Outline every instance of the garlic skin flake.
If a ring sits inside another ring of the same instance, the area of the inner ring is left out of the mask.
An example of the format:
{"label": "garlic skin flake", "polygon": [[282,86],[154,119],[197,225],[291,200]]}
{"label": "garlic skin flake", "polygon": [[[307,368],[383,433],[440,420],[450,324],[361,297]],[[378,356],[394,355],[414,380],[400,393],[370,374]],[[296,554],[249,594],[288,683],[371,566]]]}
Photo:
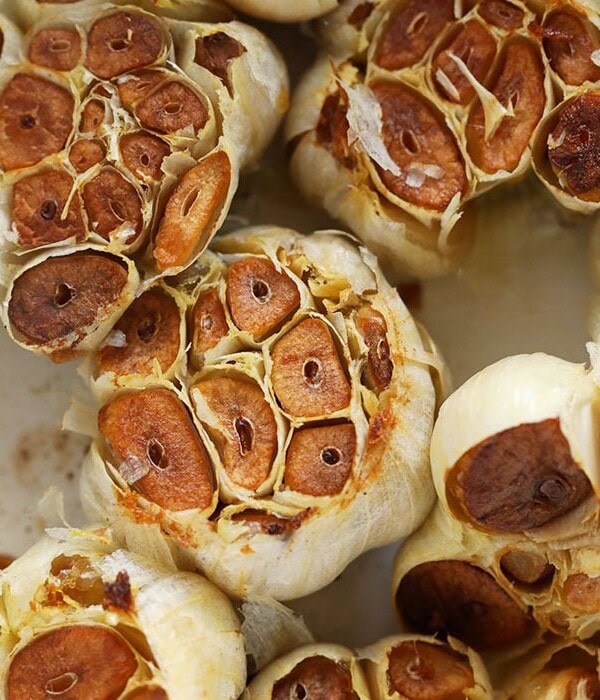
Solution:
{"label": "garlic skin flake", "polygon": [[[293,599],[325,586],[362,552],[412,532],[425,517],[433,502],[427,453],[436,400],[431,364],[443,372],[443,362],[433,355],[396,291],[386,282],[373,255],[347,234],[328,230],[305,236],[278,227],[254,227],[222,236],[191,270],[173,281],[169,294],[180,303],[182,317],[191,320],[188,328],[142,313],[131,318],[127,312],[118,325],[132,333],[133,342],[112,352],[122,353],[121,365],[90,361],[83,367],[98,403],[99,421],[95,442],[83,466],[81,493],[86,511],[96,522],[107,522],[132,550],[134,533],[141,523],[154,527],[159,540],[166,541],[183,567],[197,567],[236,597],[269,595],[277,600]],[[135,328],[164,338],[164,345],[135,341]],[[148,359],[168,357],[169,362],[152,364]],[[68,424],[78,424],[72,409]]]}
{"label": "garlic skin flake", "polygon": [[[246,674],[244,644],[237,615],[227,597],[200,575],[179,572],[167,561],[161,566],[118,548],[107,531],[79,531],[66,529],[59,539],[46,536],[1,574],[2,604],[6,612],[7,629],[12,637],[5,658],[1,659],[5,688],[1,696],[11,698],[11,665],[29,645],[47,634],[73,630],[84,640],[87,634],[93,642],[94,634],[111,634],[113,639],[130,658],[129,669],[123,680],[119,698],[146,684],[157,685],[173,699],[211,698],[235,700],[244,689]],[[78,666],[86,663],[84,645],[77,649]],[[75,682],[83,682],[75,673]]]}

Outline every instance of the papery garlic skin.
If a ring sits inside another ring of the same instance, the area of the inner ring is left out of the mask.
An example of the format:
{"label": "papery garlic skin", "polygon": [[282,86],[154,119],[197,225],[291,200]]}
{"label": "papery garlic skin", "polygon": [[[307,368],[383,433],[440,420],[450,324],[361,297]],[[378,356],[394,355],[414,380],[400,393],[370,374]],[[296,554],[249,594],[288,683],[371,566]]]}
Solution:
{"label": "papery garlic skin", "polygon": [[[465,383],[442,406],[432,437],[431,449],[432,471],[437,492],[445,509],[452,513],[452,505],[448,501],[448,479],[458,460],[469,450],[486,439],[524,424],[538,424],[548,420],[557,420],[574,461],[587,478],[596,493],[600,482],[600,470],[595,420],[600,395],[592,373],[583,366],[538,353],[507,358],[483,370]],[[595,497],[591,498],[578,509],[564,515],[560,523],[553,520],[540,528],[526,531],[523,535],[539,542],[552,541],[554,546],[561,547],[561,541],[584,536],[590,525],[596,521]],[[477,523],[471,520],[470,524],[477,527]]]}
{"label": "papery garlic skin", "polygon": [[17,27],[8,17],[0,14],[0,69],[6,68],[12,65],[16,65],[20,59],[20,49],[22,37],[20,30]]}
{"label": "papery garlic skin", "polygon": [[229,5],[238,10],[254,17],[271,21],[286,22],[299,22],[309,20],[324,15],[337,7],[339,0],[292,0],[288,2],[284,0],[226,0]]}
{"label": "papery garlic skin", "polygon": [[[163,533],[185,566],[196,566],[236,596],[269,595],[283,601],[317,590],[333,579],[358,553],[414,531],[433,503],[426,450],[436,402],[429,364],[441,365],[424,347],[420,333],[403,304],[383,277],[373,256],[344,233],[322,232],[306,237],[277,227],[256,227],[221,237],[195,267],[180,278],[176,293],[190,312],[208,291],[213,295],[195,323],[220,330],[203,352],[193,350],[188,365],[181,355],[174,376],[155,371],[144,377],[94,374],[94,391],[102,404],[126,395],[141,408],[144,388],[181,386],[177,391],[210,458],[214,477],[214,500],[205,512],[164,510],[140,495],[144,483],[136,487],[115,459],[106,434],[84,425],[80,428],[97,439],[84,465],[80,492],[88,514],[97,522],[109,522],[128,542],[138,523],[161,524]],[[146,474],[161,461],[147,462],[136,446]],[[67,426],[82,424],[76,409],[70,413]],[[313,460],[304,453],[317,445],[321,451]],[[252,313],[262,320],[253,335]],[[311,475],[302,475],[307,458],[312,466]],[[165,466],[169,464],[168,440],[164,443]],[[131,440],[147,440],[149,429]],[[222,406],[214,402],[215,392],[221,391]],[[208,520],[219,502],[218,517]],[[367,313],[366,321],[357,315],[360,308]],[[162,539],[156,526],[153,538]],[[245,394],[243,381],[251,385]]]}
{"label": "papery garlic skin", "polygon": [[359,700],[371,700],[372,696],[369,690],[365,676],[358,661],[352,651],[342,646],[323,643],[303,646],[272,662],[253,679],[243,695],[243,700],[271,700],[276,683],[293,671],[296,666],[313,658],[326,659],[341,667],[348,676],[348,680],[351,684],[347,692],[354,692],[354,696]]}
{"label": "papery garlic skin", "polygon": [[[116,547],[106,531],[89,532],[60,529],[43,539],[8,568],[0,578],[8,628],[15,637],[10,654],[2,663],[4,679],[13,656],[28,643],[32,636],[68,625],[99,625],[118,631],[128,629],[143,640],[141,652],[124,637],[136,656],[138,668],[128,682],[127,692],[148,681],[154,681],[173,699],[211,698],[235,700],[244,688],[246,675],[244,645],[237,616],[230,602],[215,586],[199,576],[180,572],[165,558],[162,565],[153,564]],[[60,572],[53,576],[51,570],[59,560],[66,567],[71,561],[85,562],[84,580],[98,579],[100,599],[80,602],[61,592],[66,585],[76,585],[72,578],[61,581]],[[110,604],[110,597],[102,601],[102,585],[105,591],[121,572],[126,572],[132,609]],[[143,643],[148,645],[154,661],[144,660]],[[58,600],[67,602],[53,602],[51,595],[58,595]]]}

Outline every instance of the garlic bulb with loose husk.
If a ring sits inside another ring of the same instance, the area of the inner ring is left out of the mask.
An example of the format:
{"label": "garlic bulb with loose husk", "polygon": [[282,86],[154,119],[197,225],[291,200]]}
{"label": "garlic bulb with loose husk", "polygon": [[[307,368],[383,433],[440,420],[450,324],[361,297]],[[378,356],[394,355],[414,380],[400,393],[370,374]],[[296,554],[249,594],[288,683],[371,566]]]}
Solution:
{"label": "garlic bulb with loose husk", "polygon": [[345,233],[321,232],[304,237],[288,229],[257,227],[219,237],[192,268],[175,278],[147,287],[115,325],[102,348],[86,362],[81,372],[90,377],[99,411],[73,406],[64,424],[96,437],[83,469],[82,499],[90,517],[109,523],[129,543],[138,522],[155,524],[156,537],[166,537],[184,566],[197,566],[209,577],[237,596],[265,594],[281,600],[299,597],[327,585],[361,552],[410,534],[422,521],[434,502],[427,454],[436,400],[430,369],[442,369],[441,359],[424,348],[416,325],[395,291],[384,279],[374,257]]}
{"label": "garlic bulb with loose husk", "polygon": [[6,291],[2,315],[11,336],[23,347],[61,361],[96,348],[139,288],[139,278],[151,280],[180,272],[194,262],[223,223],[237,187],[240,169],[253,165],[270,141],[288,104],[287,74],[283,61],[270,41],[254,28],[236,21],[195,21],[167,6],[194,5],[191,1],[166,3],[162,11],[187,20],[154,15],[138,7],[85,1],[70,3],[69,19],[64,18],[64,4],[37,2],[15,60],[13,47],[6,46],[12,60],[0,61],[0,202],[1,282]]}
{"label": "garlic bulb with loose husk", "polygon": [[[396,279],[406,276],[429,277],[446,273],[460,264],[470,249],[475,226],[475,199],[495,186],[522,177],[531,167],[533,154],[536,171],[562,204],[587,213],[598,207],[597,128],[598,109],[594,101],[600,78],[600,15],[592,3],[531,1],[483,0],[466,3],[449,0],[344,0],[339,7],[316,24],[322,44],[322,53],[296,90],[287,126],[292,176],[308,198],[345,223],[385,261],[385,270]],[[547,147],[547,132],[566,131]],[[570,127],[555,126],[562,119]]]}
{"label": "garlic bulb with loose husk", "polygon": [[244,696],[244,700],[286,700],[290,698],[310,698],[316,700],[329,700],[333,698],[347,700],[440,700],[466,698],[473,700],[490,700],[493,696],[487,673],[478,655],[453,638],[447,644],[430,637],[405,634],[386,638],[367,648],[356,653],[346,648],[329,644],[318,644],[301,647],[272,663],[251,682]]}
{"label": "garlic bulb with loose husk", "polygon": [[4,700],[35,700],[49,697],[137,699],[170,700],[198,699],[235,700],[244,689],[246,676],[244,643],[237,614],[227,597],[215,586],[199,575],[177,571],[167,557],[161,566],[117,548],[106,530],[86,531],[56,528],[0,574],[0,676],[2,680],[0,695]]}
{"label": "garlic bulb with loose husk", "polygon": [[600,438],[597,427],[600,393],[598,382],[598,345],[590,343],[591,368],[540,353],[506,358],[479,372],[449,397],[440,410],[431,440],[431,462],[435,486],[440,500],[427,522],[400,548],[394,568],[393,594],[397,609],[409,628],[422,633],[450,633],[486,654],[492,674],[498,664],[531,651],[550,636],[593,644],[600,629],[600,535],[598,506]]}

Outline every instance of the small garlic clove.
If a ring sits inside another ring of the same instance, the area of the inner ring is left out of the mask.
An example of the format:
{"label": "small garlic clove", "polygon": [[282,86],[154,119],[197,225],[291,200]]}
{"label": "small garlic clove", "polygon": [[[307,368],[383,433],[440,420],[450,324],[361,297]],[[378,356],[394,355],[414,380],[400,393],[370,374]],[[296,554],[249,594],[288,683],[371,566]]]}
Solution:
{"label": "small garlic clove", "polygon": [[209,117],[209,112],[207,107],[194,90],[181,81],[170,80],[162,82],[135,105],[134,112],[141,125],[145,128],[163,134],[171,134],[192,126],[194,134],[198,132],[207,124]]}
{"label": "small garlic clove", "polygon": [[496,434],[474,446],[459,459],[447,476],[446,495],[451,508],[479,526],[491,531],[518,533],[546,525],[573,510],[593,494],[590,481],[572,457],[569,444],[562,432],[558,418],[537,422],[522,424]]}
{"label": "small garlic clove", "polygon": [[[73,143],[69,151],[69,161],[78,173],[83,173],[102,161],[106,155],[106,150],[104,144],[99,139],[79,139]],[[78,199],[79,195],[75,198]]]}
{"label": "small garlic clove", "polygon": [[134,374],[147,376],[153,373],[157,361],[161,371],[165,374],[178,358],[181,341],[180,335],[181,313],[175,299],[160,287],[154,287],[145,292],[133,302],[113,329],[124,334],[125,338],[124,343],[119,346],[105,344],[97,353],[96,360],[99,373],[112,372],[119,377]]}
{"label": "small garlic clove", "polygon": [[523,9],[506,0],[482,0],[477,6],[477,12],[487,23],[503,30],[515,30],[522,27],[525,16]]}
{"label": "small garlic clove", "polygon": [[43,345],[68,339],[75,334],[74,345],[85,334],[88,328],[96,325],[105,316],[110,314],[114,306],[120,302],[128,281],[128,270],[115,258],[93,251],[86,251],[66,255],[49,257],[20,274],[14,281],[8,307],[8,316],[13,327],[21,334],[28,345]]}
{"label": "small garlic clove", "polygon": [[332,426],[305,427],[295,432],[287,450],[284,482],[287,487],[294,491],[317,497],[326,496],[334,496],[342,491],[351,473],[356,451],[356,432],[352,424],[337,424]]}
{"label": "small garlic clove", "polygon": [[65,170],[48,170],[27,176],[15,183],[12,193],[12,220],[19,234],[19,244],[34,247],[50,244],[72,238],[79,241],[84,238],[85,232],[81,209],[81,200],[77,193],[71,197],[74,184],[72,177]]}
{"label": "small garlic clove", "polygon": [[124,243],[130,243],[141,233],[143,225],[142,204],[139,194],[131,182],[115,169],[111,167],[105,167],[94,177],[83,186],[83,201],[93,230],[108,241],[120,229],[132,229]]}
{"label": "small garlic clove", "polygon": [[226,297],[233,321],[239,329],[250,333],[257,339],[261,339],[273,331],[297,310],[300,304],[300,296],[297,286],[287,274],[277,271],[272,261],[257,257],[248,257],[232,264],[227,271],[227,286]]}
{"label": "small garlic clove", "polygon": [[180,179],[170,196],[156,238],[153,254],[158,270],[163,271],[188,264],[194,252],[210,233],[210,228],[216,221],[226,201],[232,178],[232,165],[226,153],[222,151],[216,151],[203,159]]}
{"label": "small garlic clove", "polygon": [[600,202],[600,166],[598,158],[600,150],[600,93],[582,93],[563,108],[559,113],[556,125],[550,136],[551,140],[548,145],[548,156],[553,170],[563,188],[578,198],[593,202]]}
{"label": "small garlic clove", "polygon": [[229,330],[223,306],[220,300],[217,288],[212,288],[200,295],[192,311],[192,346],[191,351],[197,365],[201,365],[202,354],[215,347],[222,338],[226,336]]}
{"label": "small garlic clove", "polygon": [[531,618],[486,571],[465,561],[455,560],[441,560],[420,564],[408,571],[401,580],[396,593],[396,602],[403,618],[410,628],[424,634],[447,634],[457,637],[478,651],[500,649],[523,640],[535,629]]}
{"label": "small garlic clove", "polygon": [[82,42],[80,34],[75,28],[59,27],[51,27],[37,31],[30,40],[28,50],[28,58],[31,63],[54,70],[63,71],[73,70],[79,63],[82,53]]}
{"label": "small garlic clove", "polygon": [[108,628],[98,625],[79,624],[64,626],[36,636],[13,656],[7,671],[5,684],[7,700],[33,699],[67,695],[71,697],[118,697],[124,690],[128,681],[136,672],[138,663],[133,651],[121,636]]}
{"label": "small garlic clove", "polygon": [[[451,39],[436,55],[432,63],[432,71],[438,91],[444,98],[461,105],[468,104],[475,95],[475,91],[471,84],[458,67],[451,55],[458,56],[465,64],[477,81],[483,83],[491,67],[496,55],[496,41],[492,33],[479,21],[472,19],[460,25],[458,31]],[[452,90],[446,89],[437,77],[439,71],[443,72],[452,85]]]}
{"label": "small garlic clove", "polygon": [[368,356],[365,371],[365,377],[369,386],[379,391],[385,390],[391,383],[394,368],[387,336],[387,324],[382,314],[375,310],[365,306],[358,311],[355,318],[357,326],[368,348]]}
{"label": "small garlic clove", "polygon": [[106,118],[106,108],[103,102],[97,99],[92,99],[86,103],[82,111],[80,130],[83,134],[90,134],[99,135]]}
{"label": "small garlic clove", "polygon": [[454,0],[410,0],[407,2],[397,3],[398,9],[393,11],[380,37],[374,59],[376,64],[385,69],[393,71],[408,67],[420,61],[425,55],[439,34],[454,18]]}
{"label": "small garlic clove", "polygon": [[543,46],[552,68],[567,85],[581,85],[586,82],[595,82],[600,81],[600,67],[594,64],[592,60],[593,51],[600,49],[600,32],[575,12],[562,8],[548,14],[543,23]]}
{"label": "small garlic clove", "polygon": [[[429,210],[443,212],[457,194],[461,196],[465,194],[468,186],[465,168],[455,137],[445,122],[441,112],[428,100],[413,89],[400,83],[381,80],[369,85],[382,107],[382,125],[384,142],[393,160],[399,166],[401,173],[397,176],[377,166],[382,182],[395,195],[401,199]],[[436,174],[441,173],[441,177],[432,177],[427,174],[427,166],[435,166]]]}
{"label": "small garlic clove", "polygon": [[550,584],[555,572],[555,567],[550,564],[545,556],[541,554],[517,549],[512,549],[501,556],[499,563],[502,572],[513,585],[520,586],[536,587]]}
{"label": "small garlic clove", "polygon": [[101,408],[98,421],[100,431],[110,446],[119,463],[126,463],[132,460],[143,465],[145,474],[135,481],[135,488],[147,498],[163,508],[175,511],[194,509],[205,510],[212,503],[214,489],[209,457],[186,408],[173,392],[165,389],[148,389],[140,392],[123,395]]}
{"label": "small garlic clove", "polygon": [[563,594],[565,602],[576,612],[596,614],[600,609],[600,577],[592,577],[582,573],[572,573],[566,579],[563,588]]}
{"label": "small garlic clove", "polygon": [[85,66],[99,78],[110,79],[129,71],[135,70],[154,63],[159,57],[164,48],[163,36],[157,20],[150,15],[123,11],[117,11],[99,18],[93,24],[88,33]]}
{"label": "small garlic clove", "polygon": [[0,94],[0,167],[5,170],[15,170],[36,164],[47,156],[59,152],[64,147],[73,128],[73,118],[74,100],[70,91],[53,81],[34,75],[18,72],[6,85]]}
{"label": "small garlic clove", "polygon": [[125,165],[139,180],[159,181],[163,176],[163,172],[161,168],[163,161],[171,152],[170,146],[166,142],[154,135],[142,131],[123,135],[119,142],[120,151]]}
{"label": "small garlic clove", "polygon": [[485,112],[480,101],[476,102],[470,112],[466,128],[466,137],[469,154],[477,167],[490,174],[500,171],[512,172],[517,167],[544,112],[546,104],[545,81],[545,69],[537,45],[522,37],[509,40],[503,51],[492,82],[489,89],[503,107],[510,111],[502,119],[489,138],[486,138]]}
{"label": "small garlic clove", "polygon": [[[255,384],[244,380],[230,377],[217,377],[199,382],[192,387],[191,394],[196,405],[200,401],[206,406],[211,417],[206,426],[217,446],[226,472],[234,483],[249,490],[256,490],[268,478],[277,448],[277,425],[271,408],[265,399],[262,389]],[[203,412],[198,416],[202,420],[207,419]]]}
{"label": "small garlic clove", "polygon": [[307,318],[283,335],[272,347],[272,361],[271,380],[275,394],[285,411],[294,417],[314,417],[334,413],[348,407],[351,397],[351,388],[328,326],[322,320],[315,318]]}
{"label": "small garlic clove", "polygon": [[398,644],[392,648],[388,655],[388,675],[391,688],[402,697],[411,698],[411,700],[460,700],[466,697],[469,690],[475,687],[475,677],[467,657],[443,645],[435,644],[420,640],[410,640]]}
{"label": "small garlic clove", "polygon": [[274,682],[271,696],[273,700],[288,700],[292,698],[305,698],[345,700],[358,700],[360,696],[354,691],[352,676],[349,668],[341,662],[323,656],[315,655],[300,662],[285,676]]}

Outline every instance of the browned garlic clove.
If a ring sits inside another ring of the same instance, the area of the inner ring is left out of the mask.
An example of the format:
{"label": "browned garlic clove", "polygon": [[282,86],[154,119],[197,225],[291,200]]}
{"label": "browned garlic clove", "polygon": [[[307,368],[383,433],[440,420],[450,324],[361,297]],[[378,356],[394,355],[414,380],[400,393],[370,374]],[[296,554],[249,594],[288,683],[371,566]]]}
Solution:
{"label": "browned garlic clove", "polygon": [[218,32],[205,36],[196,38],[194,62],[202,66],[221,79],[226,86],[231,90],[231,86],[229,74],[230,64],[233,59],[238,58],[246,52],[246,48],[238,41],[234,38],[223,32]]}
{"label": "browned garlic clove", "polygon": [[123,135],[120,140],[119,145],[124,164],[136,177],[142,180],[158,181],[164,175],[161,167],[164,160],[171,152],[169,145],[158,137],[148,133],[141,131]]}
{"label": "browned garlic clove", "polygon": [[597,613],[600,609],[600,577],[591,577],[583,573],[571,573],[564,582],[563,593],[565,601],[573,610],[584,613]]}
{"label": "browned garlic clove", "polygon": [[69,91],[57,83],[33,74],[17,73],[8,83],[0,94],[0,167],[5,170],[15,170],[36,164],[44,158],[63,149],[73,128],[73,119],[74,99]]}
{"label": "browned garlic clove", "polygon": [[234,483],[248,490],[256,490],[267,478],[270,472],[277,448],[277,425],[271,408],[265,399],[263,392],[256,384],[238,378],[226,377],[217,377],[201,381],[192,387],[191,391],[196,407],[201,402],[207,407],[207,416],[203,409],[198,415],[201,421],[206,422],[206,426],[218,449],[226,472]]}
{"label": "browned garlic clove", "polygon": [[98,373],[111,372],[118,376],[134,374],[146,376],[153,374],[156,361],[162,373],[166,373],[176,360],[180,351],[181,337],[180,339],[181,312],[174,298],[160,287],[154,287],[145,292],[134,301],[114,327],[114,331],[123,335],[123,340],[114,344],[105,344],[96,355]]}
{"label": "browned garlic clove", "polygon": [[68,694],[73,697],[106,697],[117,698],[124,691],[128,681],[136,671],[138,663],[132,650],[122,637],[110,629],[99,625],[80,624],[61,627],[36,636],[13,657],[6,673],[6,700],[20,700],[24,698],[35,700]]}
{"label": "browned garlic clove", "polygon": [[548,562],[547,557],[541,554],[517,549],[512,549],[501,556],[499,563],[501,571],[508,580],[515,586],[537,587],[547,585],[552,579],[555,573],[555,567]]}
{"label": "browned garlic clove", "polygon": [[561,8],[548,14],[543,23],[543,46],[553,69],[567,85],[581,85],[586,82],[595,82],[600,81],[600,67],[592,61],[592,54],[600,48],[600,32],[593,25],[575,12],[571,11],[567,8]]}
{"label": "browned garlic clove", "polygon": [[210,463],[206,450],[186,408],[173,392],[164,389],[148,389],[141,392],[123,395],[103,407],[99,415],[99,429],[111,448],[117,460],[131,470],[145,473],[133,484],[146,498],[164,508],[175,511],[194,509],[204,510],[212,504],[214,489]]}
{"label": "browned garlic clove", "polygon": [[147,69],[134,72],[119,81],[117,85],[119,99],[124,108],[129,110],[133,110],[136,104],[139,102],[162,83],[168,79],[169,74],[164,71],[156,69]]}
{"label": "browned garlic clove", "polygon": [[317,497],[337,495],[342,491],[351,473],[356,451],[356,432],[352,424],[336,424],[336,425],[316,427],[306,427],[294,433],[287,452],[284,479],[285,485],[294,491]]}
{"label": "browned garlic clove", "polygon": [[72,144],[69,153],[69,159],[71,164],[78,173],[83,173],[102,161],[106,155],[106,150],[102,142],[96,139],[79,139]]}
{"label": "browned garlic clove", "polygon": [[191,351],[195,364],[200,366],[203,353],[217,346],[220,340],[227,335],[229,329],[223,306],[220,300],[217,288],[211,288],[200,295],[193,309],[191,322],[192,330],[192,344]]}
{"label": "browned garlic clove", "polygon": [[523,24],[525,16],[523,9],[506,0],[483,0],[477,5],[477,10],[480,16],[491,25],[507,31],[520,28]]}
{"label": "browned garlic clove", "polygon": [[98,135],[102,125],[105,121],[106,117],[106,108],[102,101],[96,99],[92,99],[86,103],[82,111],[82,116],[80,126],[80,131],[85,134],[91,134]]}
{"label": "browned garlic clove", "polygon": [[157,87],[139,101],[134,108],[135,113],[144,128],[163,134],[173,133],[192,127],[195,134],[205,126],[209,118],[209,112],[205,104],[195,92],[183,82],[171,80],[161,82]]}
{"label": "browned garlic clove", "polygon": [[495,650],[523,641],[532,631],[534,626],[529,614],[483,569],[463,561],[455,560],[441,560],[421,564],[410,570],[402,579],[396,593],[396,602],[404,620],[413,629],[425,634],[443,633],[457,637],[477,650]]}
{"label": "browned garlic clove", "polygon": [[275,394],[285,411],[291,415],[301,417],[315,417],[338,412],[348,407],[351,397],[351,388],[330,331],[328,327],[322,320],[315,318],[307,318],[283,335],[273,346],[271,380]]}
{"label": "browned garlic clove", "polygon": [[358,700],[359,697],[353,688],[352,676],[346,665],[323,656],[311,656],[298,664],[285,676],[274,683],[272,693],[272,700],[289,700],[289,698],[314,698],[318,700],[327,698],[331,700]]}
{"label": "browned garlic clove", "polygon": [[387,336],[387,325],[385,319],[381,313],[368,307],[363,307],[356,313],[356,324],[368,348],[368,356],[365,371],[365,377],[369,385],[377,390],[382,391],[388,387],[392,379],[394,368]]}
{"label": "browned garlic clove", "polygon": [[28,50],[28,58],[30,62],[53,70],[64,71],[73,70],[79,63],[82,53],[82,42],[81,37],[77,29],[68,27],[51,27],[37,32],[30,40]]}
{"label": "browned garlic clove", "polygon": [[233,321],[239,329],[250,333],[258,340],[271,333],[297,310],[300,304],[300,296],[297,286],[286,273],[277,271],[272,261],[257,257],[248,257],[234,263],[227,269],[227,301]]}

